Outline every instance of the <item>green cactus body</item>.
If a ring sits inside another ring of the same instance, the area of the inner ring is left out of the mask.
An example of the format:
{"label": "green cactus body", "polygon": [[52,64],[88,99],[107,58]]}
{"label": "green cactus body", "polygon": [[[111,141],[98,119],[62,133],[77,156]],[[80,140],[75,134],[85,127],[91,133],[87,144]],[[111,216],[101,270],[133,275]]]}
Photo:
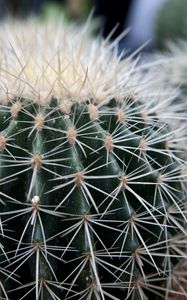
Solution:
{"label": "green cactus body", "polygon": [[[168,278],[173,264],[181,258],[183,251],[175,247],[176,235],[185,234],[186,217],[185,212],[186,191],[184,186],[185,176],[185,163],[176,153],[173,143],[175,132],[162,117],[157,114],[157,109],[163,106],[156,101],[149,103],[131,95],[123,74],[128,62],[120,62],[114,52],[110,53],[108,46],[100,47],[100,55],[105,57],[105,61],[97,61],[91,50],[96,50],[94,41],[88,50],[85,60],[81,60],[80,49],[77,45],[74,58],[79,55],[80,65],[67,65],[71,69],[76,69],[70,79],[61,68],[65,58],[57,54],[57,69],[47,60],[45,71],[41,66],[42,81],[40,77],[25,81],[30,74],[28,67],[30,60],[26,60],[25,67],[21,66],[22,74],[16,76],[2,65],[3,74],[9,77],[8,100],[2,97],[0,109],[0,157],[1,235],[2,253],[0,262],[2,273],[0,289],[2,299],[31,299],[42,300],[63,299],[112,300],[133,299],[144,300],[150,295],[163,295],[165,290],[163,284]],[[107,89],[112,81],[117,69],[120,80],[113,93]],[[89,76],[85,66],[94,67],[94,61],[96,71]],[[49,76],[48,65],[56,75],[55,80]],[[72,77],[76,88],[67,89]],[[99,84],[103,79],[107,71],[101,90]],[[14,55],[16,63],[18,59],[15,47]],[[112,60],[113,74],[109,65]],[[44,86],[47,92],[40,93]],[[106,68],[98,65],[102,62]],[[36,89],[39,81],[40,90]],[[96,97],[96,89],[100,93]],[[176,114],[176,118],[180,118],[180,114]],[[15,87],[20,90],[15,93]],[[41,31],[46,34],[44,27]],[[129,64],[129,68],[135,68]]]}

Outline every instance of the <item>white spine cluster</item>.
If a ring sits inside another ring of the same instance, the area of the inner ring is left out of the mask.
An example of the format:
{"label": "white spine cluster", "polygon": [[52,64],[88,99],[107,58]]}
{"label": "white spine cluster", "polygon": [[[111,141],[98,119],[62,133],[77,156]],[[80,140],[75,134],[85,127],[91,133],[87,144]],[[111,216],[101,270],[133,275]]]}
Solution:
{"label": "white spine cluster", "polygon": [[0,78],[0,101],[2,102],[11,97],[20,95],[22,98],[34,99],[34,101],[46,102],[53,96],[59,100],[66,100],[67,97],[75,101],[83,101],[93,98],[97,103],[108,99],[114,95],[124,96],[124,85],[128,85],[129,79],[129,75],[134,71],[134,67],[126,60],[121,63],[114,45],[107,45],[107,41],[103,41],[99,38],[91,39],[86,26],[82,29],[68,26],[62,22],[57,23],[51,22],[45,24],[32,19],[25,24],[21,22],[17,21],[2,24],[0,30],[0,47],[1,55]]}

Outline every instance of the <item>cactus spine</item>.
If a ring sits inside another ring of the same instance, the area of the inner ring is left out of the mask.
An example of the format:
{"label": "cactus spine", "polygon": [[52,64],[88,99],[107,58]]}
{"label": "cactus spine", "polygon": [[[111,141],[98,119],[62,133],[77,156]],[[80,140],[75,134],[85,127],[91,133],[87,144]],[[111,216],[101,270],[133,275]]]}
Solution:
{"label": "cactus spine", "polygon": [[[170,117],[183,121],[180,113],[173,112],[172,99],[160,100],[150,97],[149,102],[138,95],[139,83],[136,78],[137,68],[128,60],[120,61],[116,49],[99,40],[92,41],[86,35],[86,30],[59,27],[51,23],[48,27],[27,21],[23,24],[5,25],[0,34],[3,53],[1,61],[0,151],[1,241],[1,281],[0,286],[2,299],[68,299],[107,300],[138,299],[145,300],[148,296],[168,294],[169,282],[165,284],[170,274],[172,266],[185,255],[176,242],[176,236],[185,235],[186,214],[185,163],[178,153],[180,148],[177,142],[177,130],[170,126]],[[167,107],[168,117],[163,110]],[[55,32],[54,36],[49,35],[50,31]]]}

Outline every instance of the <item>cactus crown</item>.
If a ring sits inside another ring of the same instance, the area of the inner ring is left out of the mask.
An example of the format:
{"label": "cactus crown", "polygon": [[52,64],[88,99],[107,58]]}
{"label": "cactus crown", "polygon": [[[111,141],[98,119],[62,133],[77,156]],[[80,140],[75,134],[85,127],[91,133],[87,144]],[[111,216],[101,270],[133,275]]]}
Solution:
{"label": "cactus crown", "polygon": [[[1,99],[9,97],[23,97],[27,99],[32,99],[34,102],[47,103],[53,96],[59,100],[70,100],[82,102],[92,98],[97,102],[109,100],[112,94],[119,96],[124,96],[124,72],[130,74],[133,70],[133,65],[130,71],[127,62],[119,64],[120,58],[113,46],[106,46],[107,42],[100,39],[91,40],[89,32],[86,25],[83,29],[68,26],[61,22],[46,24],[30,20],[24,29],[21,22],[6,23],[2,26],[0,34],[0,40],[2,57],[1,64],[1,89],[2,95]],[[128,82],[128,76],[125,75],[125,81]]]}
{"label": "cactus crown", "polygon": [[140,91],[144,89],[135,64],[128,59],[122,61],[117,55],[116,47],[109,46],[106,41],[91,40],[85,30],[60,27],[53,24],[42,26],[27,20],[26,24],[5,24],[0,33],[2,53],[0,79],[1,84],[0,107],[0,141],[1,251],[0,270],[1,274],[0,289],[1,297],[19,299],[68,299],[107,300],[138,299],[145,300],[149,294],[163,295],[164,291],[168,291],[169,284],[163,285],[170,273],[171,266],[184,255],[177,236],[185,235],[186,217],[185,163],[180,156],[180,146],[177,135],[180,128],[176,128],[169,119],[182,120],[182,116],[172,106],[173,98],[159,99],[148,94],[144,99]]}

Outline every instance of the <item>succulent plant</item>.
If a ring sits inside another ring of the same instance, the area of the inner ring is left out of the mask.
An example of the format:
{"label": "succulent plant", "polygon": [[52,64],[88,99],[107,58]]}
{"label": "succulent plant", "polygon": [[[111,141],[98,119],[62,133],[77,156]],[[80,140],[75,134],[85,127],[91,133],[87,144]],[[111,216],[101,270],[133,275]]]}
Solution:
{"label": "succulent plant", "polygon": [[187,21],[186,17],[187,11],[187,4],[186,0],[182,0],[178,1],[174,0],[166,0],[162,7],[161,8],[156,21],[155,28],[156,37],[155,44],[157,48],[161,50],[165,50],[168,48],[167,45],[168,41],[172,42],[170,41],[176,42],[177,39],[186,39],[187,37]]}
{"label": "succulent plant", "polygon": [[182,98],[184,99],[184,104],[187,93],[187,65],[186,61],[187,55],[187,41],[183,40],[181,40],[176,43],[169,43],[168,47],[168,51],[166,55],[165,56],[165,61],[162,65],[162,74],[161,76],[164,84],[170,86],[174,88],[179,88],[180,93]]}
{"label": "succulent plant", "polygon": [[118,57],[117,44],[108,45],[99,39],[90,39],[86,29],[75,28],[61,24],[39,24],[31,20],[24,23],[15,22],[2,24],[0,31],[1,63],[0,76],[1,87],[0,94],[0,202],[1,255],[0,265],[1,279],[0,283],[1,299],[23,299],[50,300],[54,299],[101,300],[147,299],[147,297],[162,296],[172,293],[170,286],[170,276],[173,264],[185,258],[185,253],[177,241],[181,235],[186,236],[186,190],[185,186],[186,170],[186,163],[180,156],[180,140],[177,135],[180,129],[173,126],[174,120],[184,120],[179,108],[173,104],[173,99],[168,97],[164,99],[147,94],[145,98],[141,96],[141,88],[146,94],[146,87],[139,78],[139,67],[129,58],[122,60]]}
{"label": "succulent plant", "polygon": [[[186,111],[187,104],[186,100],[187,92],[187,65],[186,61],[187,55],[187,41],[183,40],[179,40],[175,43],[173,42],[169,42],[167,51],[163,54],[158,52],[150,57],[150,61],[152,60],[157,61],[155,65],[152,69],[150,73],[149,79],[150,83],[149,89],[158,93],[158,88],[162,93],[165,90],[175,91],[175,95],[174,97],[176,102],[181,103],[181,110]],[[157,76],[156,80],[153,78]],[[159,76],[156,75],[159,74]]]}

